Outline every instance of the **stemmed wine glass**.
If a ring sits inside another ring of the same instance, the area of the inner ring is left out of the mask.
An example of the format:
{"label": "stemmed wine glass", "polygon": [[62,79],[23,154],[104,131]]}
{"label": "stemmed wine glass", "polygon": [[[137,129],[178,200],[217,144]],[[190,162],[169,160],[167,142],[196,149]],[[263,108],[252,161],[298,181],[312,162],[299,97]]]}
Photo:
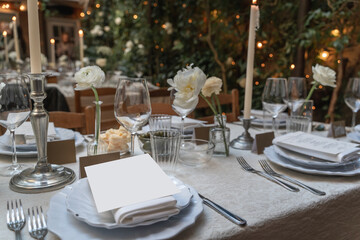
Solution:
{"label": "stemmed wine glass", "polygon": [[182,104],[178,104],[177,102],[176,95],[177,91],[174,89],[172,89],[170,93],[170,100],[172,105],[172,109],[181,117],[181,123],[180,130],[182,138],[184,135],[184,123],[186,116],[192,112],[195,108],[198,102],[195,99],[193,104],[186,104],[186,108],[184,105],[182,106],[181,106]]}
{"label": "stemmed wine glass", "polygon": [[359,111],[360,107],[360,78],[350,78],[346,88],[344,96],[345,100],[345,102],[347,105],[352,111],[353,112],[352,117],[352,127],[353,131],[356,123],[356,113]]}
{"label": "stemmed wine glass", "polygon": [[287,107],[286,103],[288,99],[287,87],[287,83],[285,78],[267,78],[265,86],[263,91],[262,98],[263,108],[269,112],[272,116],[272,127],[274,132],[276,133],[275,121],[279,113],[283,112]]}
{"label": "stemmed wine glass", "polygon": [[292,115],[292,112],[296,110],[299,106],[297,106],[299,102],[302,102],[299,100],[304,100],[307,96],[307,94],[306,79],[302,77],[289,77],[288,80],[288,106]]}
{"label": "stemmed wine glass", "polygon": [[139,127],[145,125],[149,118],[151,114],[151,108],[150,97],[148,89],[146,80],[142,78],[135,78],[121,77],[118,83],[115,95],[114,106],[114,114],[117,121],[131,133],[131,154],[134,155],[134,138]]}
{"label": "stemmed wine glass", "polygon": [[31,105],[30,96],[28,88],[23,79],[19,75],[15,74],[0,74],[0,125],[4,127],[9,131],[11,135],[12,147],[13,151],[12,158],[12,165],[4,167],[0,169],[0,175],[5,176],[12,176],[20,172],[24,169],[24,166],[19,164],[17,161],[16,149],[15,136],[15,129],[25,122],[29,115],[31,110]]}

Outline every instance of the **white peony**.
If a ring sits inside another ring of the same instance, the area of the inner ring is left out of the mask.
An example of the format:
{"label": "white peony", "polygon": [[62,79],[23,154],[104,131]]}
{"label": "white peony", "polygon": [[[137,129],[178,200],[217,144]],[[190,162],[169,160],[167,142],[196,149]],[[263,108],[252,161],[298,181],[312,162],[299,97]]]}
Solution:
{"label": "white peony", "polygon": [[77,82],[75,90],[81,90],[93,87],[99,87],[101,84],[105,79],[105,75],[101,68],[97,66],[89,66],[87,67],[82,68],[77,72],[76,72],[74,77],[76,84]]}
{"label": "white peony", "polygon": [[120,25],[122,20],[120,17],[116,17],[114,21],[116,25]]}
{"label": "white peony", "polygon": [[324,86],[336,87],[336,72],[333,70],[327,67],[322,66],[318,64],[316,64],[316,66],[312,68],[313,75],[313,79],[320,84]]}
{"label": "white peony", "polygon": [[130,40],[128,41],[127,41],[125,45],[126,47],[127,48],[132,49],[134,45],[132,41]]}
{"label": "white peony", "polygon": [[101,67],[105,67],[107,63],[107,59],[105,58],[97,58],[96,60],[96,64]]}
{"label": "white peony", "polygon": [[198,67],[192,68],[192,64],[185,69],[178,71],[174,79],[168,79],[167,82],[171,86],[168,90],[176,89],[174,104],[176,106],[187,109],[195,107],[198,102],[198,96],[206,80],[206,76],[202,70]]}
{"label": "white peony", "polygon": [[204,96],[207,97],[211,97],[211,96],[214,92],[217,96],[221,91],[222,83],[222,80],[219,78],[215,77],[211,77],[207,79],[201,91]]}
{"label": "white peony", "polygon": [[105,26],[104,29],[105,32],[109,32],[110,31],[110,27],[109,26]]}

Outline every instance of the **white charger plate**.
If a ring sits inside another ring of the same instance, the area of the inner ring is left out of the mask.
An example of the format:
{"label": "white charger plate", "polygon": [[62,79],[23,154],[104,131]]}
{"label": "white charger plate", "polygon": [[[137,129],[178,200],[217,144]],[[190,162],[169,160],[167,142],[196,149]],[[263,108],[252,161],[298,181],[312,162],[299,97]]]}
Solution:
{"label": "white charger plate", "polygon": [[202,201],[195,189],[190,186],[188,186],[193,197],[191,199],[189,206],[182,210],[179,214],[172,217],[166,221],[160,222],[147,226],[141,226],[133,228],[120,228],[114,229],[96,228],[74,218],[72,214],[67,211],[66,204],[66,199],[71,190],[70,186],[67,186],[51,198],[49,208],[47,212],[48,229],[62,239],[96,240],[120,240],[135,239],[142,240],[165,239],[173,237],[185,229],[194,224],[196,220],[203,210],[203,206]]}
{"label": "white charger plate", "polygon": [[360,164],[358,160],[356,165],[355,164],[351,166],[341,166],[333,168],[328,169],[310,168],[304,166],[298,165],[293,162],[288,160],[288,159],[281,156],[276,153],[273,146],[272,146],[265,148],[264,153],[267,158],[273,163],[289,169],[304,173],[316,175],[342,176],[352,176],[359,175],[360,173]]}
{"label": "white charger plate", "polygon": [[290,161],[294,162],[295,164],[310,168],[328,169],[342,167],[354,165],[358,163],[360,155],[357,154],[352,157],[350,161],[344,162],[338,163],[340,162],[332,162],[317,158],[302,154],[274,145],[273,147],[275,152],[279,155],[285,158]]}
{"label": "white charger plate", "polygon": [[[102,213],[98,213],[96,207],[87,178],[83,178],[85,179],[81,179],[72,185],[72,191],[68,195],[66,201],[67,208],[70,213],[72,213],[75,218],[81,221],[85,222],[91,226],[96,227],[100,227],[108,229],[123,228],[131,228],[139,226],[151,225],[157,222],[168,220],[163,218],[145,222],[134,225],[119,224],[115,222],[113,215],[110,210]],[[172,176],[173,183],[174,182],[181,192],[173,196],[177,201],[176,207],[181,210],[188,206],[190,202],[192,195],[187,187],[179,180]]]}
{"label": "white charger plate", "polygon": [[[77,147],[81,145],[84,141],[84,137],[78,132],[73,132],[72,130],[60,128],[56,128],[61,130],[59,131],[62,132],[64,131],[62,130],[67,130],[63,132],[66,132],[68,135],[68,131],[70,131],[74,133],[75,142],[75,146]],[[25,151],[21,151],[17,150],[17,156],[20,157],[26,157],[28,158],[37,157],[37,151],[35,147],[35,150]],[[12,156],[13,152],[12,149],[8,147],[1,144],[0,145],[0,155],[5,155]],[[65,139],[58,139],[61,140],[67,140]]]}

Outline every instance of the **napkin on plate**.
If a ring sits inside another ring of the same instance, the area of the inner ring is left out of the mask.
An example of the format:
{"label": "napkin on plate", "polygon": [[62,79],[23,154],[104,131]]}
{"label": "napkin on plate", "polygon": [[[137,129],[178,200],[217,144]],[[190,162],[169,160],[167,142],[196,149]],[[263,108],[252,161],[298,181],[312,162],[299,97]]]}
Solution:
{"label": "napkin on plate", "polygon": [[[35,144],[36,142],[35,136],[32,127],[31,122],[27,122],[29,121],[25,122],[16,129],[16,135],[23,135],[25,138],[26,144]],[[48,129],[48,141],[51,141],[57,138],[57,136],[53,122],[49,122]]]}
{"label": "napkin on plate", "polygon": [[181,210],[176,206],[177,200],[172,196],[164,197],[148,201],[131,205],[113,210],[112,211],[115,221],[120,224],[135,225],[141,223],[151,222],[154,220],[159,221],[168,219],[171,216],[178,214]]}
{"label": "napkin on plate", "polygon": [[307,133],[301,132],[293,132],[295,133],[290,133],[277,137],[273,140],[273,144],[300,154],[306,155],[310,156],[309,161],[311,156],[328,161],[337,162],[339,163],[353,160],[353,156],[357,155],[360,149],[357,144],[335,140],[335,139],[323,137]]}

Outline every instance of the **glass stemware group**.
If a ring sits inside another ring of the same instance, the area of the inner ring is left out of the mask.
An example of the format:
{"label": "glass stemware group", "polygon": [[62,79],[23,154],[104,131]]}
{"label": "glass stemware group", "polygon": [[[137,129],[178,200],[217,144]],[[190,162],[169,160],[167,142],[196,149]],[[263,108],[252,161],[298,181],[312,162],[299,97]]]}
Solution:
{"label": "glass stemware group", "polygon": [[350,78],[345,91],[344,97],[346,105],[352,110],[352,126],[351,124],[353,131],[356,124],[356,113],[359,111],[360,107],[360,78]]}

